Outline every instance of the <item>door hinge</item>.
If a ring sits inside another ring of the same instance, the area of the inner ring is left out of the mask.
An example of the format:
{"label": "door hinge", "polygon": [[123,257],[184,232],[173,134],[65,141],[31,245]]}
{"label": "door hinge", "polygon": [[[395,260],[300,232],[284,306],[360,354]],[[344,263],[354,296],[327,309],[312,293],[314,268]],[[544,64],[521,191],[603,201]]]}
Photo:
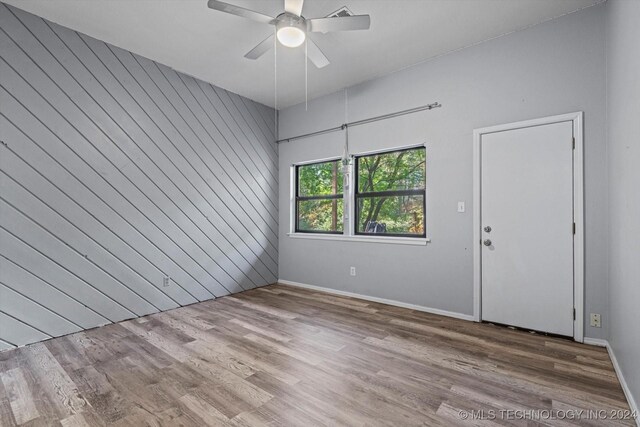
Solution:
{"label": "door hinge", "polygon": [[574,221],[573,226],[573,233],[575,236],[576,232],[576,224]]}
{"label": "door hinge", "polygon": [[575,149],[575,137],[573,137],[572,140],[572,148]]}
{"label": "door hinge", "polygon": [[576,310],[577,309],[573,308],[573,320],[576,320]]}

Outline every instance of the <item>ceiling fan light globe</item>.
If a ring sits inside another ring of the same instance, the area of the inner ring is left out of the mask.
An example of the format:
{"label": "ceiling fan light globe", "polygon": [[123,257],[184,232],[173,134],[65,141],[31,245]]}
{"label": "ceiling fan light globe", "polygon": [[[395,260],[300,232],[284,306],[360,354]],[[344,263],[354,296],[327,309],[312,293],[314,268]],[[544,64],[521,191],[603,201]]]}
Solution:
{"label": "ceiling fan light globe", "polygon": [[279,42],[283,45],[287,47],[294,48],[300,46],[305,40],[306,36],[305,32],[301,29],[297,27],[291,26],[285,26],[277,29],[277,38]]}

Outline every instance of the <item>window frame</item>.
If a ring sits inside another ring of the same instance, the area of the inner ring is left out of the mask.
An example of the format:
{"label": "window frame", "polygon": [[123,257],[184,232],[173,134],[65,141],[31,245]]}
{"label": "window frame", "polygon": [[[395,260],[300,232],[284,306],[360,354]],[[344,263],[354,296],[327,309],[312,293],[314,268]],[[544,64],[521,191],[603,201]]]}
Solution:
{"label": "window frame", "polygon": [[[350,198],[353,202],[353,213],[351,224],[353,236],[371,236],[382,239],[386,237],[397,237],[413,239],[413,238],[424,239],[427,237],[426,193],[427,188],[426,181],[426,149],[425,145],[420,145],[386,150],[353,155],[354,183],[352,193]],[[424,188],[420,189],[380,191],[361,193],[359,190],[359,164],[358,160],[365,157],[395,153],[399,153],[419,149],[425,150],[425,177]],[[388,196],[394,197],[403,196],[411,196],[414,195],[422,196],[423,220],[423,234],[383,233],[368,233],[359,231],[359,217],[358,200],[362,198],[366,198]]]}
{"label": "window frame", "polygon": [[[298,233],[328,235],[345,235],[346,228],[343,220],[342,231],[303,230],[299,228],[299,201],[318,200],[343,200],[343,210],[344,208],[344,200],[346,195],[344,191],[344,174],[340,167],[340,158],[333,158],[301,163],[293,165],[295,182],[293,198],[294,207],[293,211],[294,215],[293,221],[294,225],[294,232]],[[299,168],[302,167],[326,163],[332,163],[337,162],[339,167],[337,173],[342,176],[343,182],[342,193],[337,194],[314,196],[299,196]]]}

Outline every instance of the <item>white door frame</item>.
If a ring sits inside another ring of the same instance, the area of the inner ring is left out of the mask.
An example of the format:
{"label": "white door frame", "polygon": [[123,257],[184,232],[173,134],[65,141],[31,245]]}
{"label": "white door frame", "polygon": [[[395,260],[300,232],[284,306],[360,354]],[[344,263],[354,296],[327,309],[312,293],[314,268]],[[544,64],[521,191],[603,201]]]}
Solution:
{"label": "white door frame", "polygon": [[477,129],[474,130],[473,179],[473,211],[474,243],[473,247],[474,267],[474,320],[480,323],[481,319],[481,201],[481,150],[480,143],[482,135],[503,131],[569,121],[573,122],[573,131],[575,142],[575,148],[573,154],[573,206],[576,229],[574,237],[574,306],[575,310],[574,331],[574,340],[580,342],[584,341],[584,186],[583,163],[584,154],[583,147],[583,112],[575,112],[566,114]]}

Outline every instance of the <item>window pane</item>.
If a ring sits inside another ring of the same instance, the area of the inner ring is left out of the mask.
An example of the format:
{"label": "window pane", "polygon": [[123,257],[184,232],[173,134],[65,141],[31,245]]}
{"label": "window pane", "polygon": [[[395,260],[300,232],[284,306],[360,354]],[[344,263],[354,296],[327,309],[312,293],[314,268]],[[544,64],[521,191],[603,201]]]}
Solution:
{"label": "window pane", "polygon": [[425,189],[425,165],[426,151],[424,147],[420,148],[368,156],[358,158],[358,193],[416,189]]}
{"label": "window pane", "polygon": [[339,160],[328,162],[298,166],[298,196],[302,197],[324,195],[339,194],[343,194],[343,177],[340,162]]}
{"label": "window pane", "polygon": [[302,200],[298,201],[298,231],[304,231],[331,232],[343,232],[343,198],[338,199],[310,200]]}
{"label": "window pane", "polygon": [[408,196],[370,197],[362,197],[357,200],[357,208],[358,214],[357,229],[357,233],[376,234],[424,235],[424,195],[410,195]]}

